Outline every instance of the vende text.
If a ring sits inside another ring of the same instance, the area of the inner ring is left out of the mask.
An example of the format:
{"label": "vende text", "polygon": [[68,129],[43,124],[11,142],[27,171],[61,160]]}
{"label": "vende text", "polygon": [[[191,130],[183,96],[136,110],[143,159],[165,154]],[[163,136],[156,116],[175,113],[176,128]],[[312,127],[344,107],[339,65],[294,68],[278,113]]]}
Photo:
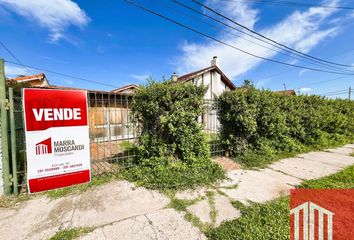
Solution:
{"label": "vende text", "polygon": [[68,120],[81,120],[81,109],[79,108],[43,108],[39,109],[32,109],[35,117],[36,121],[42,121],[44,116],[44,121]]}

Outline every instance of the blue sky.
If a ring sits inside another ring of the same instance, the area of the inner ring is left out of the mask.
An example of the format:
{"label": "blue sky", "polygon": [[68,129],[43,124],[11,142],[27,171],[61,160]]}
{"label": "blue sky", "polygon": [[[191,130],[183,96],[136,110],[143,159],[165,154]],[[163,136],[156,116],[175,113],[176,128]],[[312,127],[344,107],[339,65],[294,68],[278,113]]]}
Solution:
{"label": "blue sky", "polygon": [[[344,78],[320,84],[315,83],[341,77],[341,75],[303,70],[271,63],[248,56],[233,49],[210,40],[129,5],[122,0],[106,1],[38,0],[34,1],[26,0],[0,0],[0,39],[23,63],[97,81],[119,87],[130,83],[143,84],[147,75],[152,75],[155,79],[169,78],[174,71],[180,75],[209,66],[211,57],[215,55],[219,57],[221,68],[238,87],[246,79],[252,79],[257,87],[282,91],[284,83],[288,89],[295,88],[303,93],[318,94],[347,89],[351,84],[354,88],[354,75]],[[203,2],[248,27],[288,46],[317,57],[350,65],[354,64],[354,11],[311,7],[291,7],[257,4],[253,1],[233,0],[208,0]],[[309,64],[283,56],[263,47],[248,42],[225,32],[226,26],[220,26],[216,29],[204,24],[207,19],[192,13],[168,0],[156,0],[150,1],[136,0],[137,2],[211,35],[255,54],[269,58],[295,64],[310,66]],[[91,89],[111,90],[109,87],[46,73],[51,84]],[[305,3],[321,4],[335,6],[354,6],[354,1],[335,0],[319,1],[312,0]],[[18,66],[6,64],[7,76],[14,76],[18,74],[29,74],[26,70]],[[0,48],[0,58],[15,61],[4,49]],[[202,11],[206,11],[188,0],[178,0]],[[180,14],[180,10],[191,15],[193,19]],[[346,93],[337,97],[347,97]],[[36,73],[41,71],[31,70]]]}

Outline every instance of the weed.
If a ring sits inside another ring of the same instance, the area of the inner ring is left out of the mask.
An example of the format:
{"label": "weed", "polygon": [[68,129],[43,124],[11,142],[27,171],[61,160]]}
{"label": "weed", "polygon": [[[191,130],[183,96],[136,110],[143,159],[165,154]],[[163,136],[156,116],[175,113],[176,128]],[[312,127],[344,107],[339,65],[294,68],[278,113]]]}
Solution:
{"label": "weed", "polygon": [[29,200],[35,196],[37,195],[23,194],[19,194],[21,195],[0,196],[0,208],[7,208],[12,207],[17,204],[25,201]]}
{"label": "weed", "polygon": [[59,231],[53,236],[49,239],[52,240],[70,240],[78,238],[84,235],[93,231],[93,228],[69,228],[71,229],[66,229]]}
{"label": "weed", "polygon": [[201,197],[196,198],[192,200],[188,200],[180,199],[174,198],[176,197],[171,198],[171,201],[169,205],[167,206],[176,209],[178,211],[187,211],[187,208],[190,206],[195,204],[200,201],[204,199],[205,198],[201,196]]}
{"label": "weed", "polygon": [[215,192],[211,191],[209,191],[206,193],[207,199],[208,197],[208,202],[211,209],[209,215],[210,213],[211,222],[212,220],[212,225],[214,225],[216,221],[217,213],[217,211],[215,205]]}
{"label": "weed", "polygon": [[234,200],[231,202],[234,208],[241,210],[245,209],[246,207],[242,202],[235,200]]}
{"label": "weed", "polygon": [[191,224],[199,229],[203,232],[206,232],[213,228],[212,227],[210,224],[205,224],[201,222],[199,218],[190,213],[186,213],[184,217],[186,221],[190,222]]}
{"label": "weed", "polygon": [[71,194],[75,194],[87,191],[93,187],[101,185],[109,182],[115,179],[119,178],[119,175],[107,174],[96,177],[93,177],[90,183],[86,183],[69,187],[67,187],[59,189],[49,191],[45,193],[49,198],[55,199],[59,198],[64,197]]}

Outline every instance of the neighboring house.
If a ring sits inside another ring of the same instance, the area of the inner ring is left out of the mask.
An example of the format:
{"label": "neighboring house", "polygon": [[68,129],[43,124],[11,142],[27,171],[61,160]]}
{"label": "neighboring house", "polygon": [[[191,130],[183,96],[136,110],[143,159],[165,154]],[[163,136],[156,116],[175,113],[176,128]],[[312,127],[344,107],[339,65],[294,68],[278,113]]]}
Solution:
{"label": "neighboring house", "polygon": [[138,90],[139,86],[135,84],[131,84],[124,86],[113,90],[110,92],[115,93],[121,93],[134,94],[137,88]]}
{"label": "neighboring house", "polygon": [[24,76],[8,79],[10,81],[14,81],[20,83],[26,83],[30,84],[31,87],[47,87],[50,85],[44,73],[39,73],[41,74],[38,74],[30,76]]}
{"label": "neighboring house", "polygon": [[285,90],[281,91],[275,91],[275,93],[276,93],[289,96],[296,96],[296,94],[295,90]]}

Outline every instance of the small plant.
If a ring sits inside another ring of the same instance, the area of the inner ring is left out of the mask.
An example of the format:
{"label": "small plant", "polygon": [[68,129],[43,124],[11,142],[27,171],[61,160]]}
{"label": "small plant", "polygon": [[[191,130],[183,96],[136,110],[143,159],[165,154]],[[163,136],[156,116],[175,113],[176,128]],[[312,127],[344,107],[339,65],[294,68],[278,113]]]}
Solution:
{"label": "small plant", "polygon": [[62,230],[58,232],[53,236],[49,239],[52,240],[72,240],[80,237],[84,235],[93,231],[93,229],[91,228],[70,228],[72,229],[68,229]]}

